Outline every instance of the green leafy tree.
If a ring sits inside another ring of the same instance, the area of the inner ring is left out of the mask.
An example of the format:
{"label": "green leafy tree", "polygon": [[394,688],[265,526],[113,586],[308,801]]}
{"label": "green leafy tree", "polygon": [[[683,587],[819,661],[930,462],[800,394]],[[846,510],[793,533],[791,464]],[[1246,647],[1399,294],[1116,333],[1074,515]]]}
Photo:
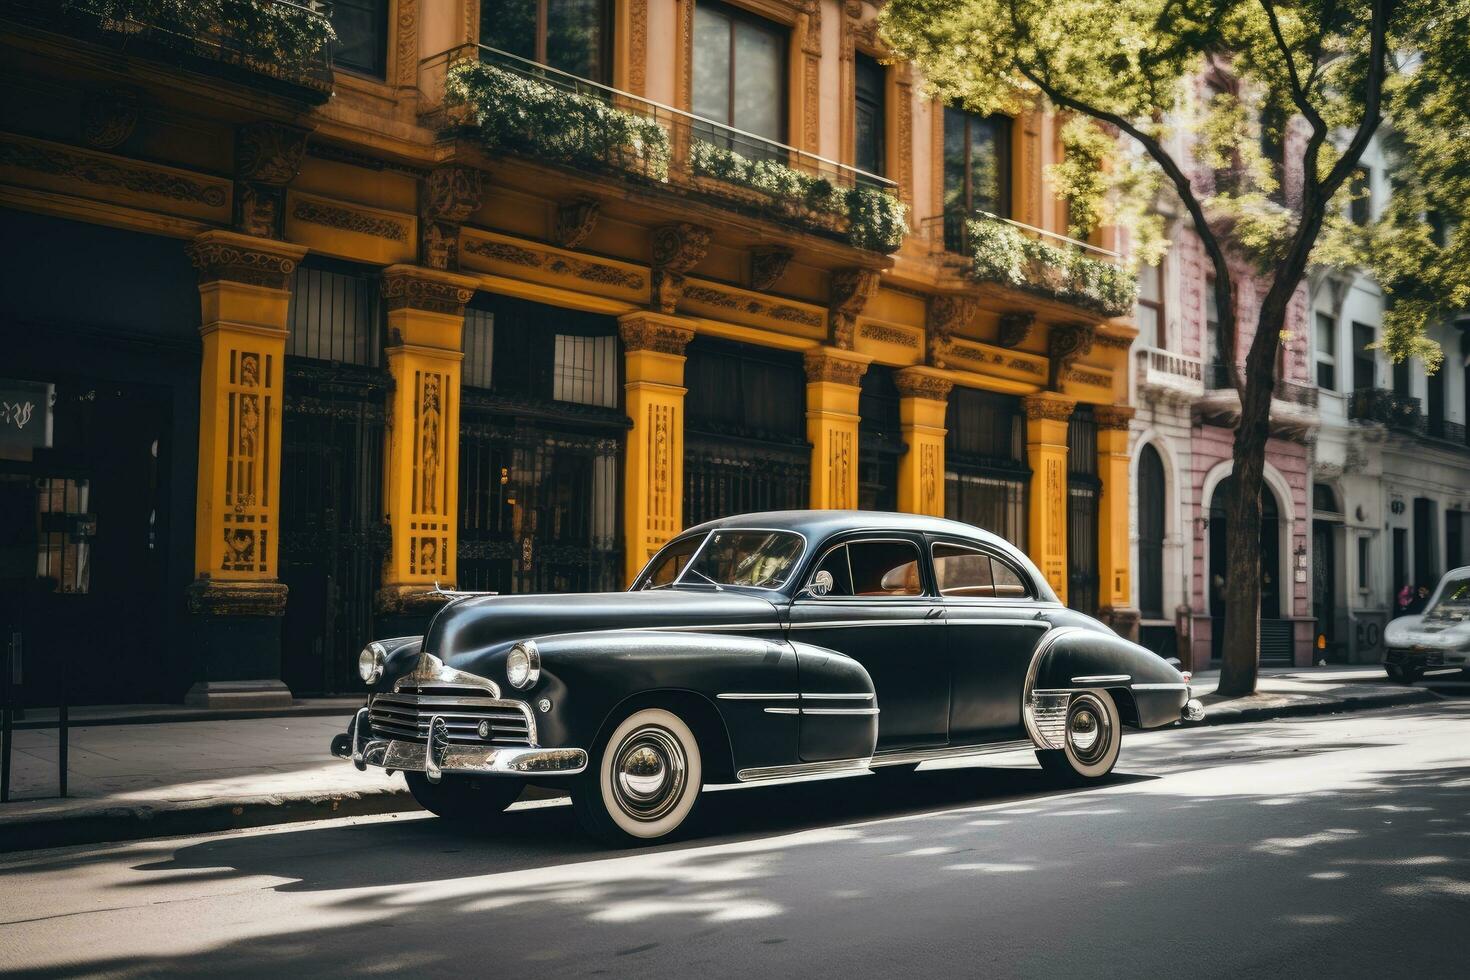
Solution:
{"label": "green leafy tree", "polygon": [[[1238,331],[1232,258],[1246,260],[1265,287],[1243,369],[1229,356],[1225,367],[1242,403],[1232,454],[1237,491],[1228,511],[1225,648],[1220,692],[1233,696],[1255,691],[1258,644],[1260,498],[1276,368],[1290,301],[1311,264],[1328,261],[1367,266],[1392,298],[1382,345],[1394,359],[1419,355],[1432,370],[1441,356],[1425,329],[1470,303],[1470,73],[1470,0],[889,0],[881,14],[884,34],[897,53],[916,62],[935,94],[979,112],[1018,112],[1037,105],[1072,115],[1062,139],[1074,159],[1052,171],[1069,200],[1074,234],[1106,219],[1126,225],[1155,261],[1161,232],[1141,206],[1160,184],[1179,201],[1213,268],[1221,350],[1235,352]],[[1394,121],[1384,140],[1398,162],[1396,193],[1378,225],[1361,230],[1342,221],[1355,168],[1386,115]],[[1095,175],[1107,150],[1096,133],[1121,136],[1102,180]],[[1227,78],[1208,99],[1196,96],[1201,78]]]}

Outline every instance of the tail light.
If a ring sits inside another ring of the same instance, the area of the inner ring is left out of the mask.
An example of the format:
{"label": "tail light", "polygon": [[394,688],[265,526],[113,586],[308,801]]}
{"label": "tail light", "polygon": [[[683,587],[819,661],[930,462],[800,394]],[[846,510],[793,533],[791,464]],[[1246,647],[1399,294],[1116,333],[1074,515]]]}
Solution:
{"label": "tail light", "polygon": [[1182,671],[1181,674],[1182,678],[1185,683],[1189,683],[1192,679],[1192,671]]}

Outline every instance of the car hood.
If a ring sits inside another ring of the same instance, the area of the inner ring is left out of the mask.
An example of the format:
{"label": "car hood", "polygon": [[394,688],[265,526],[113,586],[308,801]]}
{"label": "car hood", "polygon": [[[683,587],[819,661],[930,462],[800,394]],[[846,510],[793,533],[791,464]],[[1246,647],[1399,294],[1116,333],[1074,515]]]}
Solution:
{"label": "car hood", "polygon": [[771,601],[756,595],[730,591],[678,591],[665,589],[635,592],[540,595],[481,596],[457,600],[441,610],[432,620],[422,649],[442,659],[486,650],[528,638],[594,631],[667,627],[697,628],[736,625],[779,625],[778,609]]}

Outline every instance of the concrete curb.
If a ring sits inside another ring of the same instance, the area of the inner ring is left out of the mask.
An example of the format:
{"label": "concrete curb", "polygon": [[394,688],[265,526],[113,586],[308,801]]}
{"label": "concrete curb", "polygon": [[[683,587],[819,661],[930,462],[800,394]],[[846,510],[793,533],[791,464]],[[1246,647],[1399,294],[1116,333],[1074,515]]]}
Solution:
{"label": "concrete curb", "polygon": [[[351,816],[365,816],[421,810],[406,789],[386,789],[370,792],[263,796],[164,804],[110,805],[103,801],[80,812],[42,815],[30,820],[6,820],[0,811],[0,853],[66,846],[188,835]],[[1329,714],[1408,705],[1441,699],[1428,689],[1413,689],[1329,698],[1303,694],[1303,700],[1282,704],[1241,707],[1207,705],[1205,719],[1186,728],[1254,722],[1278,718]]]}

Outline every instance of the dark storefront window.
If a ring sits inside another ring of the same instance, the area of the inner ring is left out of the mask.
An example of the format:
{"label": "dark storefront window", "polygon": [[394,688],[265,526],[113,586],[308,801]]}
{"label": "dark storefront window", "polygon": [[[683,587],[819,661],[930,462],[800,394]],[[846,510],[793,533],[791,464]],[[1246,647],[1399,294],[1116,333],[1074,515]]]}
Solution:
{"label": "dark storefront window", "polygon": [[1024,550],[1027,546],[1029,468],[1026,462],[1025,416],[1018,398],[956,386],[950,397],[946,419],[946,517],[992,531]]}
{"label": "dark storefront window", "polygon": [[330,20],[338,39],[333,54],[333,65],[377,78],[383,78],[386,71],[387,35],[388,23],[387,13],[389,0],[333,0],[330,6]]}
{"label": "dark storefront window", "polygon": [[610,36],[610,0],[487,0],[481,7],[480,43],[589,80],[606,83],[611,80]]}
{"label": "dark storefront window", "polygon": [[859,508],[865,510],[896,511],[898,507],[897,489],[899,462],[906,449],[902,436],[900,413],[900,397],[894,381],[894,369],[873,364],[863,376],[859,406]]}
{"label": "dark storefront window", "polygon": [[983,211],[1005,217],[1010,215],[1011,154],[1010,149],[1011,118],[1001,115],[984,117],[958,109],[946,107],[944,113],[943,195],[946,247],[952,251],[962,251],[967,243],[966,220],[974,211]]}
{"label": "dark storefront window", "polygon": [[1091,406],[1079,405],[1074,411],[1068,430],[1068,606],[1094,616],[1098,609],[1099,569],[1098,564],[1098,536],[1100,480],[1097,474],[1097,446],[1096,427]]}
{"label": "dark storefront window", "polygon": [[1152,445],[1145,445],[1139,454],[1138,486],[1139,568],[1138,572],[1139,606],[1143,619],[1164,619],[1163,584],[1163,560],[1167,501],[1164,470],[1160,455]]}
{"label": "dark storefront window", "polygon": [[[695,115],[778,143],[785,141],[787,92],[786,67],[788,36],[786,30],[768,21],[721,4],[700,2],[695,8],[693,67],[693,111]],[[754,141],[745,141],[722,130],[711,127],[698,132],[700,138],[715,142],[748,156],[770,155],[773,149]]]}
{"label": "dark storefront window", "polygon": [[698,337],[688,346],[685,370],[685,400],[684,525],[691,526],[711,519],[752,511],[804,508],[809,504],[810,446],[805,437],[805,372],[800,354]]}
{"label": "dark storefront window", "polygon": [[382,364],[383,318],[379,280],[374,269],[314,258],[298,267],[293,280],[289,314],[288,356],[374,367]]}
{"label": "dark storefront window", "polygon": [[874,59],[860,53],[855,57],[855,163],[858,168],[872,174],[882,176],[885,172],[885,73],[883,67]]}

